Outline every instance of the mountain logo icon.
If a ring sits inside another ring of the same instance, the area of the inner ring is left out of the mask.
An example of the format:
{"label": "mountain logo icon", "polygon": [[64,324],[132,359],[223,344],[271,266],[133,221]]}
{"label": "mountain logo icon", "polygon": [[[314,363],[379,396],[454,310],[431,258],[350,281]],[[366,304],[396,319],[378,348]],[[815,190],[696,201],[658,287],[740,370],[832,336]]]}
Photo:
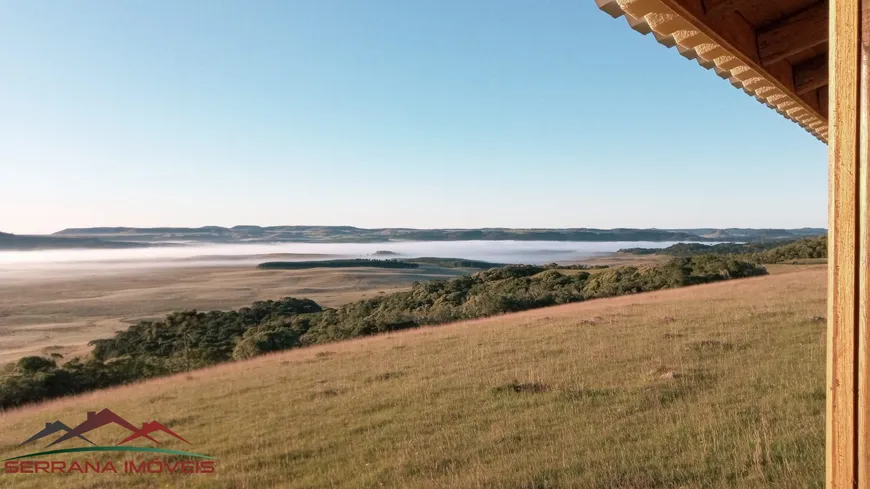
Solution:
{"label": "mountain logo icon", "polygon": [[[104,409],[99,412],[88,412],[86,420],[50,444],[49,447],[96,429],[107,425],[114,424],[127,429],[135,433],[140,431],[131,423],[120,417],[120,416],[108,409]],[[141,435],[160,446],[159,442],[146,433]]]}
{"label": "mountain logo icon", "polygon": [[[213,460],[213,457],[205,455],[166,448],[154,435],[161,435],[166,441],[169,437],[190,446],[191,442],[168,426],[156,420],[145,422],[137,426],[109,409],[97,411],[87,412],[85,420],[71,428],[60,420],[45,423],[43,428],[18,445],[22,446],[36,442],[57,434],[61,435],[45,446],[46,450],[10,458],[3,460],[7,461],[65,453],[86,452],[135,452],[192,457]],[[128,430],[130,434],[114,445],[98,445],[84,435],[107,426],[115,426]],[[62,448],[57,446],[69,441],[83,441],[89,446]],[[157,446],[146,447],[129,445],[136,440],[147,440]]]}
{"label": "mountain logo icon", "polygon": [[[19,446],[24,445],[51,435],[61,431],[68,433],[72,430],[62,422],[58,420],[50,423],[46,421],[45,428],[20,444]],[[74,436],[87,442],[93,445],[97,445],[80,434],[75,434]]]}
{"label": "mountain logo icon", "polygon": [[143,424],[142,427],[133,434],[118,443],[118,445],[121,445],[137,438],[144,437],[153,440],[149,435],[149,434],[157,431],[165,433],[170,435],[177,439],[189,444],[191,443],[162,424],[156,421],[152,421]]}

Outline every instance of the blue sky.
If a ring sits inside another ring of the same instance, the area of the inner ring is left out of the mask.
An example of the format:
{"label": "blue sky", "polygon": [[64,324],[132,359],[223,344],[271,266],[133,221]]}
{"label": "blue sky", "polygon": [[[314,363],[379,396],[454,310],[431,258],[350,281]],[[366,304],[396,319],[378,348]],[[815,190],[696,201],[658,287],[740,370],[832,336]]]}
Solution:
{"label": "blue sky", "polygon": [[535,1],[527,0],[327,0],[259,2],[164,1],[0,2],[0,231],[38,233],[83,226],[159,226],[318,224],[370,227],[783,227],[826,226],[826,147],[804,131],[710,72],[599,11],[592,0]]}

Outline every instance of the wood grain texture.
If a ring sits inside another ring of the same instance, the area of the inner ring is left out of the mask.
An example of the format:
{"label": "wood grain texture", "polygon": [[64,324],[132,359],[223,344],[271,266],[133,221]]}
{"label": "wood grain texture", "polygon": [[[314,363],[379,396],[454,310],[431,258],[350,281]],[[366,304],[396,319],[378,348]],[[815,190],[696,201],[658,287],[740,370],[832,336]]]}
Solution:
{"label": "wood grain texture", "polygon": [[830,89],[829,85],[819,89],[818,94],[820,110],[826,117],[826,119],[829,119],[829,95]]}
{"label": "wood grain texture", "polygon": [[870,267],[870,223],[868,219],[868,199],[870,199],[870,169],[867,164],[870,153],[870,0],[860,0],[859,22],[860,26],[860,67],[858,111],[858,190],[858,213],[857,220],[859,228],[858,263],[858,321],[857,358],[858,372],[857,386],[858,394],[856,414],[858,422],[856,439],[857,443],[857,481],[860,488],[870,487],[870,432],[870,424],[867,419],[870,414],[870,364],[868,364],[868,312],[870,308],[870,290],[868,286],[868,267]]}
{"label": "wood grain texture", "polygon": [[827,85],[829,76],[828,63],[828,53],[814,57],[793,67],[794,86],[796,93],[803,94],[817,89]]}
{"label": "wood grain texture", "polygon": [[707,17],[719,17],[736,11],[742,7],[750,4],[755,0],[704,0],[704,6]]}
{"label": "wood grain texture", "polygon": [[820,111],[820,103],[817,90],[813,90],[800,95],[801,99],[805,101],[809,105],[815,109]]}
{"label": "wood grain texture", "polygon": [[820,2],[808,8],[783,19],[771,26],[758,31],[758,50],[761,63],[766,65],[779,61],[808,49],[826,42],[828,38],[828,3]]}
{"label": "wood grain texture", "polygon": [[854,488],[858,472],[856,435],[858,428],[856,416],[857,384],[858,282],[858,257],[856,251],[860,229],[858,197],[859,171],[859,99],[860,95],[859,64],[859,9],[861,0],[830,0],[830,28],[831,36],[829,54],[831,90],[829,157],[829,251],[828,308],[826,430],[826,489]]}

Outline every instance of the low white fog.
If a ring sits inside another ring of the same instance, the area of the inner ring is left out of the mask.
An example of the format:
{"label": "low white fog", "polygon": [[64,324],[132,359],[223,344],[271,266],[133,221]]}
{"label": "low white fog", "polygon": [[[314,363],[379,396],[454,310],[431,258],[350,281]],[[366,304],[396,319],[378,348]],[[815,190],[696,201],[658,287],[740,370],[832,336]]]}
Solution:
{"label": "low white fog", "polygon": [[537,264],[578,260],[631,247],[658,248],[670,246],[674,242],[559,242],[537,241],[447,241],[441,242],[318,243],[232,244],[194,244],[125,249],[77,249],[25,251],[0,251],[0,271],[47,270],[90,270],[146,267],[215,266],[232,266],[255,265],[266,261],[279,259],[283,261],[356,257],[372,257],[378,250],[396,253],[379,257],[447,257],[473,259],[501,263],[516,263]]}

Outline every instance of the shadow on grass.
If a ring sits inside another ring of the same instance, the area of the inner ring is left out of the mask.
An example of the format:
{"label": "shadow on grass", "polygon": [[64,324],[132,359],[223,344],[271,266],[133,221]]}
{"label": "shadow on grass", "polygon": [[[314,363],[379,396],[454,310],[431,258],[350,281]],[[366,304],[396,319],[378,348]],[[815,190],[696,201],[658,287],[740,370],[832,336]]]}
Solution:
{"label": "shadow on grass", "polygon": [[318,399],[323,399],[336,397],[347,391],[347,389],[337,388],[327,388],[315,391],[308,396],[313,400]]}
{"label": "shadow on grass", "polygon": [[379,374],[365,379],[365,382],[369,383],[372,382],[385,381],[394,379],[402,377],[405,375],[405,372],[399,371],[392,371]]}
{"label": "shadow on grass", "polygon": [[496,387],[491,390],[494,394],[519,393],[544,393],[549,391],[549,387],[545,384],[536,382],[532,383],[520,383],[515,381],[510,383],[505,384]]}

